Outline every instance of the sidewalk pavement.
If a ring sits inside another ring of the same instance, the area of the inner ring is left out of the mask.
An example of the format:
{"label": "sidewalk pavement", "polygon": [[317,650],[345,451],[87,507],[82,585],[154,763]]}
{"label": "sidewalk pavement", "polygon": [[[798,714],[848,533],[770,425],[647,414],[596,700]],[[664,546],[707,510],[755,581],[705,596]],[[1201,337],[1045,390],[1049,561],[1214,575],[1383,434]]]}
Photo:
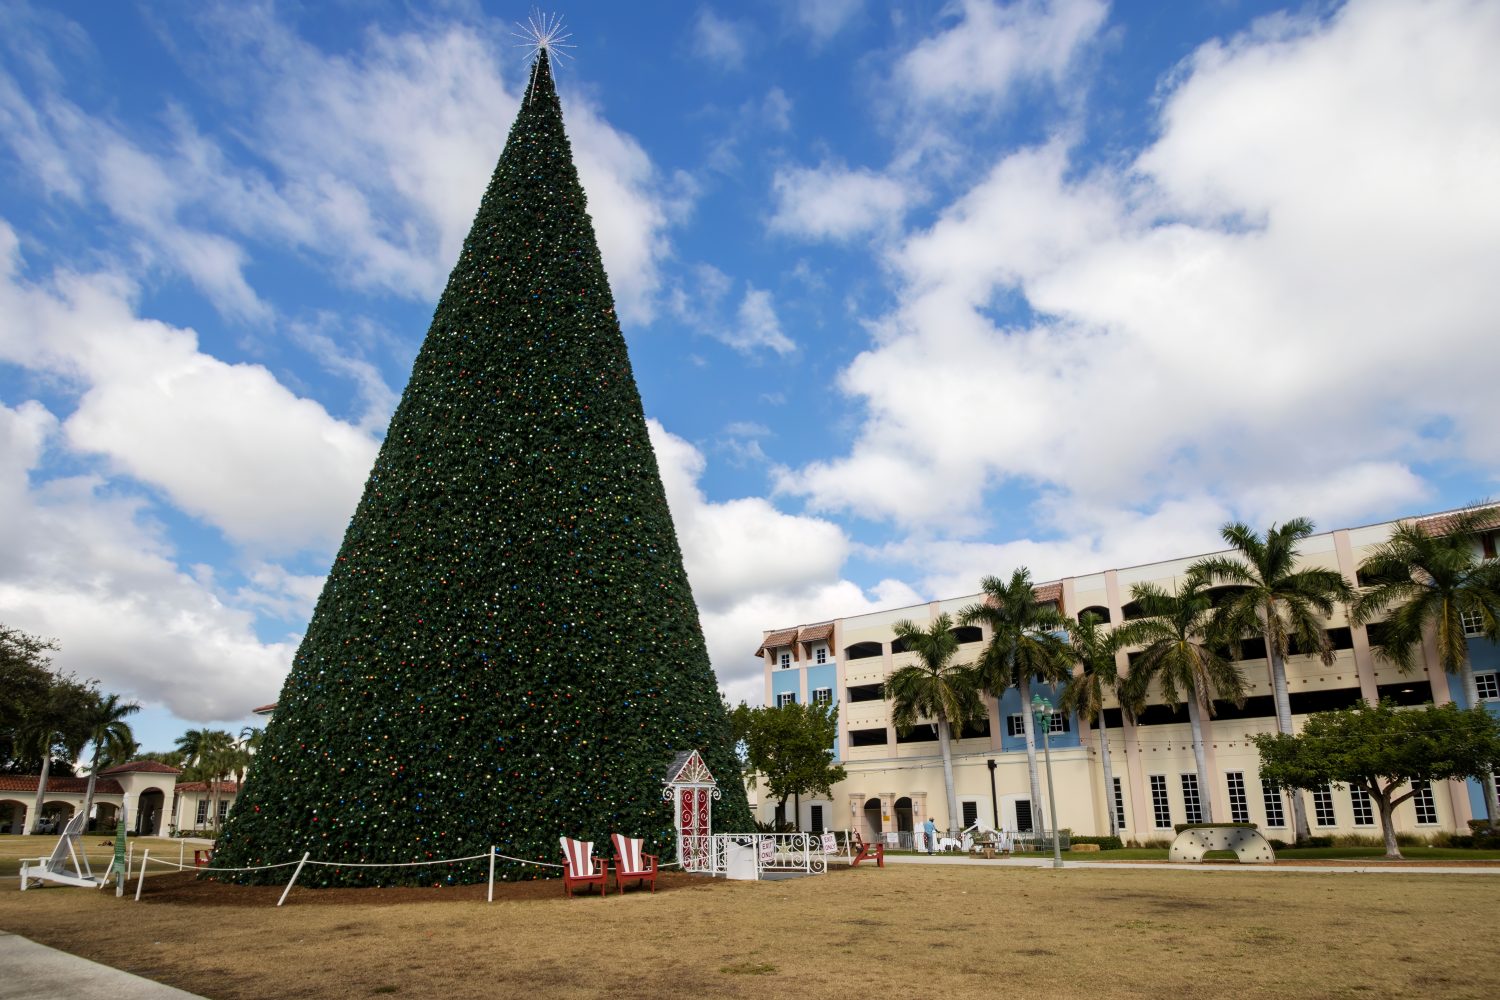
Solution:
{"label": "sidewalk pavement", "polygon": [[196,995],[42,945],[15,934],[0,930],[0,1000],[56,1000],[61,997],[71,1000],[204,1000]]}
{"label": "sidewalk pavement", "polygon": [[[1062,866],[1067,869],[1172,870],[1211,872],[1347,873],[1500,875],[1500,865],[1482,866],[1477,865],[1459,866],[1415,865],[1400,862],[1386,863],[1375,861],[1356,864],[1301,864],[1174,863],[1150,861],[1120,862],[1065,860]],[[948,865],[973,865],[989,867],[1053,868],[1053,858],[1046,854],[985,859],[950,852],[933,855],[886,854],[886,864]]]}

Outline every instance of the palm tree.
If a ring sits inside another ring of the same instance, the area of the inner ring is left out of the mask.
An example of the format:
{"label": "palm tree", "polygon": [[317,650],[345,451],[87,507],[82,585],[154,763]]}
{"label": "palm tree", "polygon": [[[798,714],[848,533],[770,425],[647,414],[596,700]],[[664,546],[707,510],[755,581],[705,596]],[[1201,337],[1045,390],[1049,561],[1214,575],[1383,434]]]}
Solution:
{"label": "palm tree", "polygon": [[206,781],[210,790],[210,801],[211,821],[217,829],[221,780],[235,768],[229,752],[234,749],[234,737],[226,730],[190,729],[175,741],[177,747],[183,754],[194,780]]}
{"label": "palm tree", "polygon": [[[1478,533],[1495,525],[1495,507],[1467,509],[1445,519],[1440,527],[1424,527],[1423,522],[1403,521],[1360,567],[1361,573],[1378,582],[1361,594],[1353,607],[1351,621],[1363,625],[1386,613],[1384,634],[1371,646],[1405,673],[1418,666],[1418,652],[1429,629],[1434,635],[1439,662],[1445,671],[1461,676],[1468,708],[1480,704],[1469,652],[1469,632],[1476,632],[1494,641],[1500,634],[1500,560],[1482,557],[1474,540]],[[1493,773],[1480,777],[1490,828],[1500,826]]]}
{"label": "palm tree", "polygon": [[121,702],[118,695],[112,693],[105,697],[95,696],[82,721],[87,733],[87,740],[93,744],[93,753],[82,813],[87,817],[91,812],[98,771],[106,753],[114,757],[123,756],[126,749],[134,744],[133,733],[125,719],[140,710],[139,704]]}
{"label": "palm tree", "polygon": [[41,766],[36,795],[23,834],[35,832],[40,821],[54,757],[60,753],[65,760],[74,760],[85,739],[81,719],[91,698],[97,697],[90,687],[69,677],[54,680],[44,699],[30,709],[22,719],[17,732],[17,746],[40,758]]}
{"label": "palm tree", "polygon": [[[1219,584],[1231,584],[1234,589],[1217,610],[1213,630],[1233,643],[1243,636],[1259,634],[1263,638],[1270,669],[1278,733],[1292,734],[1291,713],[1285,663],[1294,642],[1309,655],[1317,653],[1326,666],[1336,658],[1325,625],[1337,603],[1354,600],[1354,590],[1337,570],[1314,568],[1297,569],[1298,544],[1314,532],[1313,521],[1296,517],[1279,527],[1273,523],[1263,538],[1242,522],[1227,523],[1220,532],[1237,554],[1200,559],[1188,570]],[[1292,793],[1294,831],[1299,841],[1310,835],[1301,793]]]}
{"label": "palm tree", "polygon": [[906,731],[921,718],[932,718],[938,734],[943,763],[950,833],[960,828],[953,777],[950,734],[952,729],[985,714],[971,666],[952,662],[958,647],[951,616],[942,613],[924,630],[908,620],[897,621],[893,627],[894,634],[918,660],[894,671],[886,681],[886,689],[893,703],[892,720],[899,729]]}
{"label": "palm tree", "polygon": [[1106,694],[1115,693],[1124,714],[1132,717],[1137,707],[1131,703],[1116,662],[1117,651],[1122,647],[1119,631],[1105,631],[1099,618],[1091,612],[1086,612],[1069,628],[1070,638],[1068,648],[1073,661],[1083,668],[1070,677],[1060,697],[1060,707],[1065,711],[1075,712],[1097,729],[1099,739],[1105,794],[1111,834],[1117,836],[1119,832],[1115,801],[1112,762],[1103,710]]}
{"label": "palm tree", "polygon": [[1052,604],[1038,602],[1028,569],[1017,568],[1008,583],[993,575],[982,580],[983,601],[961,609],[957,620],[964,625],[983,624],[991,630],[989,640],[976,667],[978,682],[997,699],[1010,687],[1018,689],[1027,755],[1034,828],[1045,834],[1033,719],[1030,707],[1032,678],[1050,682],[1063,681],[1067,675],[1068,651],[1061,634],[1069,622]]}
{"label": "palm tree", "polygon": [[1173,595],[1153,583],[1143,583],[1132,586],[1132,599],[1147,616],[1122,626],[1118,631],[1121,643],[1144,646],[1132,663],[1127,684],[1132,702],[1143,702],[1147,686],[1155,679],[1160,681],[1163,700],[1174,709],[1187,702],[1204,822],[1213,822],[1212,797],[1204,749],[1204,712],[1212,717],[1214,699],[1230,700],[1241,706],[1244,701],[1244,681],[1236,666],[1209,647],[1214,609],[1206,578],[1189,573]]}

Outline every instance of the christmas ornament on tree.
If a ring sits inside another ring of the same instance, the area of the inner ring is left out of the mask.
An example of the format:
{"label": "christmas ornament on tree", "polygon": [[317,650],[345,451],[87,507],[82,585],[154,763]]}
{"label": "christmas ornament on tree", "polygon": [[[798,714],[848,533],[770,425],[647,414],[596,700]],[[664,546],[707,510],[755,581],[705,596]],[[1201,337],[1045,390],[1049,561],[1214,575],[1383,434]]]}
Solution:
{"label": "christmas ornament on tree", "polygon": [[[564,128],[546,38],[539,34],[532,72],[518,115],[312,617],[241,795],[218,843],[216,868],[270,865],[302,857],[355,864],[426,861],[485,853],[492,844],[512,857],[556,863],[560,834],[605,843],[613,831],[647,838],[648,849],[673,854],[671,809],[660,797],[664,770],[678,750],[699,749],[725,793],[714,818],[722,829],[752,829],[739,771],[608,283]],[[486,860],[436,868],[314,868],[299,885],[424,884],[484,879]],[[502,861],[498,877],[531,879],[551,870]],[[284,870],[243,875],[243,879],[285,881]]]}

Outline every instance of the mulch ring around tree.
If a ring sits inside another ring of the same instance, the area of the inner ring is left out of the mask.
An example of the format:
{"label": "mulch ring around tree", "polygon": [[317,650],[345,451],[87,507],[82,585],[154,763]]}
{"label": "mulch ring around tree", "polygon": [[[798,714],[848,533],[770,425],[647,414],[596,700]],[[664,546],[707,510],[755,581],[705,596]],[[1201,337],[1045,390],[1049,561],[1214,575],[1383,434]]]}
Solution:
{"label": "mulch ring around tree", "polygon": [[[224,906],[275,907],[286,885],[244,886],[201,878],[190,872],[151,875],[146,881],[141,897],[141,903],[220,907]],[[298,884],[292,888],[285,905],[396,905],[420,902],[485,902],[489,885],[480,884],[352,888],[320,888]],[[561,878],[508,882],[495,881],[493,899],[497,902],[536,902],[568,899]],[[707,891],[726,884],[725,880],[673,871],[661,871],[656,879],[656,893]],[[572,902],[578,905],[601,904],[597,885],[587,891],[576,889]],[[625,894],[651,893],[650,884],[640,888],[627,878]],[[619,895],[612,876],[607,890],[612,898]],[[133,880],[126,892],[134,892]]]}

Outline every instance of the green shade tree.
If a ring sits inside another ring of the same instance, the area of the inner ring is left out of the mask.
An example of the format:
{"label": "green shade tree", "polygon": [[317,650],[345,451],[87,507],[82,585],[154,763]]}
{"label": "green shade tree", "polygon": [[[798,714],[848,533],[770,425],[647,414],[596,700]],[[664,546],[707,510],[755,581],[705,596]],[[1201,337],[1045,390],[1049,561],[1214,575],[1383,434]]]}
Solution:
{"label": "green shade tree", "polygon": [[91,813],[98,772],[108,758],[119,760],[128,756],[129,749],[135,746],[132,730],[126,719],[140,710],[140,706],[133,702],[122,702],[117,694],[101,696],[96,693],[87,707],[80,722],[93,749],[82,814],[88,817]]}
{"label": "green shade tree", "polygon": [[994,576],[985,577],[981,582],[982,600],[961,610],[957,619],[961,625],[981,624],[989,628],[990,637],[975,667],[978,684],[998,699],[1011,686],[1018,690],[1027,756],[1034,828],[1045,835],[1037,754],[1037,743],[1031,703],[1031,682],[1062,683],[1068,676],[1069,655],[1064,637],[1068,621],[1052,603],[1038,601],[1027,567],[1014,570],[1009,582]]}
{"label": "green shade tree", "polygon": [[[768,794],[777,801],[775,822],[778,827],[784,824],[787,800],[805,794],[830,794],[832,786],[846,777],[846,771],[834,758],[838,731],[836,706],[792,703],[780,706],[751,707],[743,702],[729,714],[734,742],[745,747],[745,761],[752,775],[765,776]],[[800,825],[800,812],[798,808],[795,825]]]}
{"label": "green shade tree", "polygon": [[47,702],[56,677],[50,668],[49,653],[58,649],[55,641],[0,625],[0,770],[12,773],[31,773],[43,763],[32,759],[28,740],[22,733],[28,718]]}
{"label": "green shade tree", "polygon": [[894,635],[917,660],[894,671],[885,681],[885,691],[892,704],[892,721],[903,733],[923,719],[931,719],[937,733],[943,765],[949,831],[955,833],[962,828],[953,775],[951,743],[955,729],[986,714],[975,673],[971,665],[953,663],[959,646],[951,615],[941,614],[924,629],[909,620],[898,621],[893,626]]}
{"label": "green shade tree", "polygon": [[[1470,508],[1444,518],[1440,528],[1430,528],[1425,522],[1408,521],[1398,524],[1387,541],[1376,548],[1359,569],[1374,584],[1362,592],[1352,608],[1351,620],[1362,625],[1384,617],[1384,628],[1372,644],[1374,651],[1406,673],[1418,667],[1425,635],[1432,632],[1441,668],[1461,678],[1468,707],[1481,706],[1468,648],[1471,634],[1493,641],[1500,637],[1500,560],[1484,557],[1476,536],[1494,527],[1497,509],[1490,507]],[[1493,772],[1478,775],[1491,829],[1500,825]]]}
{"label": "green shade tree", "polygon": [[1493,771],[1500,759],[1500,722],[1481,707],[1463,710],[1452,704],[1399,710],[1388,699],[1373,707],[1364,702],[1353,708],[1309,715],[1300,734],[1260,734],[1252,737],[1261,755],[1261,780],[1283,787],[1313,790],[1337,783],[1368,792],[1379,813],[1387,858],[1401,859],[1393,821],[1394,808],[1416,794],[1414,782],[1469,778]]}
{"label": "green shade tree", "polygon": [[1120,630],[1108,630],[1093,612],[1085,612],[1069,628],[1068,653],[1080,669],[1070,676],[1060,696],[1059,707],[1086,720],[1098,731],[1106,807],[1109,815],[1111,835],[1118,835],[1119,831],[1115,801],[1111,754],[1108,741],[1108,728],[1103,715],[1105,699],[1111,694],[1116,697],[1125,716],[1131,718],[1140,706],[1132,703],[1117,662],[1117,653],[1123,647]]}
{"label": "green shade tree", "polygon": [[[1285,665],[1294,644],[1309,656],[1317,654],[1326,666],[1336,658],[1325,624],[1338,603],[1354,600],[1354,590],[1339,571],[1315,567],[1297,568],[1298,544],[1314,533],[1313,521],[1296,517],[1280,526],[1273,524],[1262,537],[1241,521],[1224,525],[1220,533],[1236,555],[1207,557],[1191,565],[1188,573],[1204,576],[1212,583],[1229,585],[1226,599],[1221,600],[1215,612],[1213,631],[1234,645],[1243,636],[1256,635],[1263,637],[1270,669],[1278,733],[1292,733],[1290,699]],[[1302,795],[1291,796],[1296,839],[1304,840],[1310,835]]]}
{"label": "green shade tree", "polygon": [[1126,697],[1132,704],[1143,704],[1151,681],[1159,682],[1164,702],[1177,711],[1185,701],[1187,705],[1204,822],[1213,822],[1212,792],[1205,751],[1205,720],[1214,716],[1214,700],[1228,700],[1242,706],[1244,699],[1244,679],[1235,665],[1212,648],[1211,624],[1215,607],[1204,577],[1190,574],[1182,580],[1174,594],[1151,582],[1132,586],[1132,599],[1147,616],[1125,624],[1118,630],[1120,643],[1143,647],[1131,660]]}
{"label": "green shade tree", "polygon": [[[623,338],[567,137],[546,51],[543,47],[497,166],[453,270],[277,703],[277,709],[215,855],[222,867],[249,867],[302,857],[365,863],[415,862],[485,853],[492,844],[515,859],[556,864],[561,834],[606,844],[613,831],[643,837],[658,851],[673,843],[673,813],[660,794],[664,771],[678,750],[697,749],[719,782],[716,828],[747,830],[752,824],[738,765]],[[317,868],[312,883],[341,885],[483,880],[487,864],[476,860],[437,869]],[[552,870],[503,860],[497,878],[534,878]],[[246,881],[281,877],[247,872]]]}

